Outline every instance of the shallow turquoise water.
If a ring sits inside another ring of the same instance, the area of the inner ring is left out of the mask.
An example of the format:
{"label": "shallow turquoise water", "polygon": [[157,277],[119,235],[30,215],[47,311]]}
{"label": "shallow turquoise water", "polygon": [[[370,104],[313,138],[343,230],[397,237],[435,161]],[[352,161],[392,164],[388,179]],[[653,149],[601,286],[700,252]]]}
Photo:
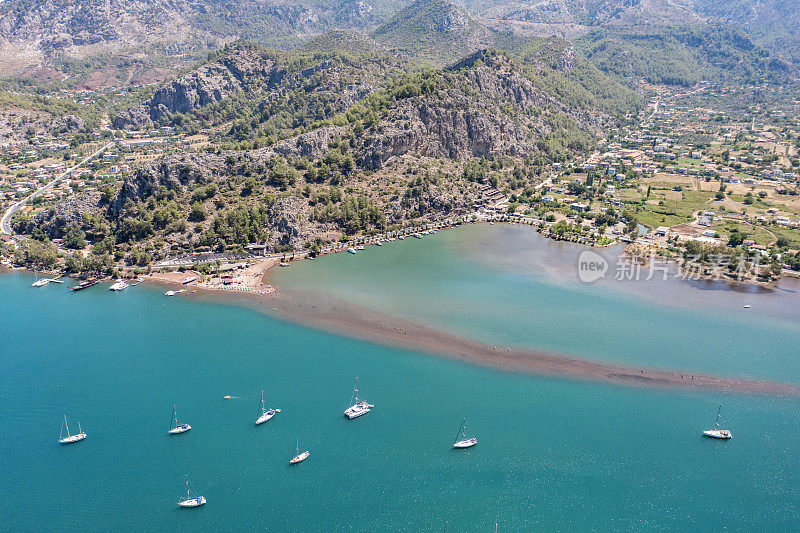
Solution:
{"label": "shallow turquoise water", "polygon": [[[0,494],[0,522],[5,531],[81,529],[103,531],[198,530],[351,531],[493,531],[565,530],[709,529],[722,523],[731,529],[796,530],[799,525],[798,400],[626,388],[504,373],[415,353],[381,347],[290,325],[244,308],[163,297],[161,291],[138,286],[116,295],[100,285],[72,295],[63,285],[31,289],[32,275],[0,275],[2,339],[0,346]],[[359,376],[363,397],[377,404],[373,412],[353,422],[342,418],[355,376]],[[720,401],[734,438],[727,443],[702,439],[699,432],[711,424]],[[196,511],[177,509],[184,473],[210,503]],[[89,434],[85,441],[67,447],[56,443],[64,413]],[[463,417],[480,444],[467,452],[455,452],[449,447]],[[270,405],[284,409],[269,424],[253,427],[262,387]],[[182,436],[167,436],[172,403],[194,430]],[[288,466],[297,436],[312,456],[299,466]]]}
{"label": "shallow turquoise water", "polygon": [[670,277],[665,282],[655,275],[649,282],[645,270],[639,282],[614,280],[617,249],[604,251],[610,266],[606,279],[594,284],[581,283],[577,276],[578,256],[586,247],[544,239],[528,226],[478,224],[449,230],[423,239],[408,239],[371,247],[355,256],[341,253],[299,263],[275,273],[275,282],[281,287],[318,291],[388,314],[419,321],[484,342],[544,349],[588,358],[631,365],[749,377],[800,383],[800,293],[800,283],[783,282],[779,291],[765,292],[749,286],[732,292],[723,283],[687,282]]}

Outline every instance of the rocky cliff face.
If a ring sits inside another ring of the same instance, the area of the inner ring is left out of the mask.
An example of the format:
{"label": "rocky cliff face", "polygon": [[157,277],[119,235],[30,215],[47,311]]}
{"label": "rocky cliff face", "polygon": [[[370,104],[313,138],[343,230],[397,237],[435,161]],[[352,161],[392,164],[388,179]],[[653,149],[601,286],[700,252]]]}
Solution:
{"label": "rocky cliff face", "polygon": [[287,73],[285,63],[279,60],[277,54],[270,56],[262,49],[250,49],[242,48],[231,54],[226,54],[163,86],[144,104],[123,112],[114,119],[114,127],[118,129],[148,127],[152,122],[175,113],[185,113],[206,105],[219,102],[239,92],[252,92],[256,90],[268,90],[278,85]]}
{"label": "rocky cliff face", "polygon": [[408,153],[431,157],[443,157],[462,160],[474,157],[488,157],[500,155],[519,155],[536,151],[538,142],[552,130],[546,119],[547,115],[554,112],[563,113],[586,131],[594,130],[607,118],[602,114],[583,109],[571,109],[550,95],[542,92],[528,79],[519,73],[507,56],[490,56],[484,52],[479,52],[452,67],[449,86],[431,97],[421,96],[404,102],[381,122],[375,135],[364,138],[362,164],[367,168],[378,169],[390,158]]}
{"label": "rocky cliff face", "polygon": [[355,60],[332,54],[309,57],[299,60],[290,55],[263,48],[264,47],[234,46],[215,59],[162,87],[142,105],[130,109],[115,117],[113,124],[118,129],[151,127],[153,122],[166,118],[175,113],[187,113],[225,100],[236,94],[246,95],[248,101],[238,106],[243,115],[250,113],[264,121],[282,111],[304,118],[305,125],[330,117],[372,94],[391,75],[398,71],[397,62],[388,58]]}

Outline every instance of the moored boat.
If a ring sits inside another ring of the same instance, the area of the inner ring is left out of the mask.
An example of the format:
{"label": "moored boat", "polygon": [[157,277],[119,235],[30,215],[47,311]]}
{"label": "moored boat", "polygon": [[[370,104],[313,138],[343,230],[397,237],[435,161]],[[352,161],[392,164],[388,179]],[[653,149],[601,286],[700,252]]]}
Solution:
{"label": "moored boat", "polygon": [[80,282],[76,285],[70,288],[73,291],[79,291],[92,286],[98,283],[98,280],[95,278],[90,278]]}
{"label": "moored boat", "polygon": [[473,437],[467,439],[465,432],[465,425],[466,419],[464,419],[454,441],[453,446],[456,449],[460,449],[469,448],[477,444],[477,438]]}
{"label": "moored boat", "polygon": [[165,296],[175,296],[176,294],[176,292],[172,290],[165,292]]}
{"label": "moored boat", "polygon": [[358,378],[356,378],[356,382],[354,390],[351,396],[350,405],[344,412],[344,415],[349,419],[357,418],[366,414],[374,407],[374,405],[359,399],[357,395],[358,393]]}
{"label": "moored boat", "polygon": [[280,413],[282,411],[279,409],[266,409],[264,400],[263,389],[261,392],[261,403],[260,407],[261,409],[261,413],[255,421],[255,425],[259,425],[264,423],[270,420],[276,413]]}
{"label": "moored boat", "polygon": [[38,279],[34,282],[33,282],[31,286],[34,287],[41,287],[46,285],[52,280],[45,278],[41,278],[43,279]]}
{"label": "moored boat", "polygon": [[193,497],[191,496],[189,487],[188,476],[186,476],[186,497],[178,501],[178,506],[185,508],[192,508],[201,506],[206,504],[206,498],[203,496],[197,496]]}
{"label": "moored boat", "polygon": [[720,429],[719,424],[721,416],[721,405],[720,403],[714,429],[703,431],[703,435],[711,438],[720,439],[730,439],[732,436],[731,432],[727,430]]}
{"label": "moored boat", "polygon": [[182,423],[178,423],[175,405],[173,407],[173,413],[170,427],[169,434],[178,434],[186,432],[192,429],[190,424]]}
{"label": "moored boat", "polygon": [[347,249],[348,253],[355,254],[357,253],[356,249],[352,247],[350,247]]}
{"label": "moored boat", "polygon": [[310,453],[309,451],[305,451],[301,453],[299,451],[299,437],[296,443],[296,455],[290,460],[290,464],[296,464],[305,460],[309,457]]}
{"label": "moored boat", "polygon": [[125,290],[129,286],[124,280],[120,279],[117,279],[109,288],[109,290],[114,291],[120,291]]}
{"label": "moored boat", "polygon": [[[84,440],[87,436],[82,430],[79,422],[79,432],[74,435],[70,435],[66,415],[64,415],[64,425],[62,426],[61,433],[59,439],[59,443],[64,444],[68,444],[73,443]],[[67,434],[65,438],[63,434],[65,427]]]}

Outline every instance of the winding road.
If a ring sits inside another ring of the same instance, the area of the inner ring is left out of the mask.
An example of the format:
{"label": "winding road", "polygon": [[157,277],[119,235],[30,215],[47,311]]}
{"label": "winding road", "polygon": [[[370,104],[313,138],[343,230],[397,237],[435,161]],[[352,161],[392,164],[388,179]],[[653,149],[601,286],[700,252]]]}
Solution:
{"label": "winding road", "polygon": [[25,198],[10,206],[3,216],[0,220],[0,233],[8,235],[13,235],[13,230],[11,226],[11,220],[14,214],[25,205],[29,201],[38,196],[51,189],[61,180],[72,172],[100,154],[113,145],[117,141],[112,141],[66,170],[48,183],[41,187]]}

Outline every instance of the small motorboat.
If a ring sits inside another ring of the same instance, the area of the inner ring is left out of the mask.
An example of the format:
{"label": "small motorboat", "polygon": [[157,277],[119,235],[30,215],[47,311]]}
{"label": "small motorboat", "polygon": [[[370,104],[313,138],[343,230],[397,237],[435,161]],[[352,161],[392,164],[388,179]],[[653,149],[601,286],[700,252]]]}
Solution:
{"label": "small motorboat", "polygon": [[363,245],[358,245],[356,249],[360,251],[361,251],[365,250],[365,246]]}
{"label": "small motorboat", "polygon": [[355,254],[357,253],[356,249],[352,247],[349,247],[347,250],[348,253]]}
{"label": "small motorboat", "polygon": [[226,400],[232,399],[231,398],[231,396],[230,395],[226,395],[222,398]]}
{"label": "small motorboat", "polygon": [[181,283],[185,285],[191,283],[197,279],[197,276],[191,276],[184,278],[184,279]]}
{"label": "small motorboat", "polygon": [[129,286],[124,280],[120,279],[117,279],[109,288],[109,290],[114,291],[121,291],[125,290]]}
{"label": "small motorboat", "polygon": [[290,464],[296,464],[305,460],[310,456],[310,451],[305,451],[301,453],[299,451],[299,437],[296,444],[296,455],[290,460]]}
{"label": "small motorboat", "polygon": [[175,296],[176,294],[176,292],[172,290],[165,292],[165,296]]}
{"label": "small motorboat", "polygon": [[751,307],[751,305],[749,304],[745,304],[743,307],[746,309],[750,309]]}

